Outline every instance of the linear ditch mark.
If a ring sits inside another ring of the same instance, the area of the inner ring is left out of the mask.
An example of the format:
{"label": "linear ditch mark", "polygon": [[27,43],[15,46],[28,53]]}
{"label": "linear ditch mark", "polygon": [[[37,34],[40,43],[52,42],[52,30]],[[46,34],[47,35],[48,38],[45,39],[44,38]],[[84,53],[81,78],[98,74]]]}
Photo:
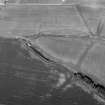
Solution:
{"label": "linear ditch mark", "polygon": [[88,53],[94,45],[94,42],[91,42],[91,44],[87,46],[87,47],[83,53],[80,57],[76,65],[77,68],[81,68],[81,66]]}
{"label": "linear ditch mark", "polygon": [[86,83],[92,86],[93,88],[95,83],[89,76],[82,74],[84,73],[77,72],[79,73],[74,73],[74,77],[78,80],[82,80]]}
{"label": "linear ditch mark", "polygon": [[[39,33],[38,34],[34,34],[22,37],[20,37],[21,38],[29,40],[36,40],[41,37],[45,37],[58,38],[69,38],[76,39],[87,40],[92,41],[105,42],[105,36],[99,36],[97,37],[93,36],[95,37],[91,37],[90,38],[89,33],[84,33],[84,35],[79,35],[81,36],[74,34],[70,34],[66,35],[62,34],[58,35],[51,34]],[[20,38],[18,37],[16,37],[18,38]]]}
{"label": "linear ditch mark", "polygon": [[95,91],[96,93],[97,94],[101,97],[105,99],[105,87],[99,83],[95,83],[89,76],[83,74],[83,73],[77,72],[79,73],[74,73],[74,78],[78,79],[76,80],[81,80],[88,84],[89,85],[94,89],[97,91]]}
{"label": "linear ditch mark", "polygon": [[42,53],[32,46],[29,47],[35,52],[35,53],[46,61],[49,62],[51,62],[51,60],[44,56]]}
{"label": "linear ditch mark", "polygon": [[33,46],[30,40],[22,38],[20,38],[20,41],[24,43],[27,48],[31,51],[32,51],[37,55],[44,61],[48,63],[51,62],[55,62],[50,59],[46,57],[45,56],[44,54],[39,51],[39,50],[34,47]]}
{"label": "linear ditch mark", "polygon": [[105,100],[105,87],[102,85],[98,83],[99,84],[95,84],[95,88],[97,92],[97,94]]}

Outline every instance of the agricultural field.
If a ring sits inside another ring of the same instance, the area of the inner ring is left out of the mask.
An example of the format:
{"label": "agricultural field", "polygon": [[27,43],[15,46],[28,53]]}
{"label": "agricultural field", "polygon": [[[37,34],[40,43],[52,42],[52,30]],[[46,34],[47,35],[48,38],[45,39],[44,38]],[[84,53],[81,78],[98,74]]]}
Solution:
{"label": "agricultural field", "polygon": [[[31,5],[25,6],[17,5],[19,6],[8,5],[6,9],[5,7],[1,12],[1,17],[0,21],[1,23],[1,27],[8,27],[2,29],[2,32],[7,32],[11,34],[18,35],[26,35],[34,33],[36,33],[40,30],[39,29],[43,31],[49,31],[55,30],[53,31],[61,30],[65,30],[69,31],[72,27],[79,27],[78,31],[82,30],[79,28],[83,28],[85,32],[86,28],[77,14],[74,8],[69,6],[37,6]],[[4,26],[2,25],[3,23],[4,25]],[[71,19],[72,21],[69,20]],[[6,25],[9,24],[11,25]],[[8,31],[5,31],[6,30]]]}
{"label": "agricultural field", "polygon": [[[14,1],[10,0],[7,5],[3,7],[1,5],[0,18],[0,72],[1,88],[0,92],[2,97],[0,101],[7,102],[13,102],[21,105],[23,103],[29,105],[28,103],[32,102],[31,105],[35,105],[38,99],[40,98],[42,103],[48,99],[51,104],[56,104],[55,96],[59,101],[59,94],[60,96],[63,90],[64,93],[68,91],[66,88],[70,87],[71,90],[72,85],[79,87],[94,96],[94,94],[98,96],[104,100],[105,98],[105,46],[105,25],[104,27],[105,22],[104,17],[105,19],[105,8],[100,6],[98,8],[94,8],[89,6],[83,5],[71,5],[72,1],[65,1],[64,4],[71,4],[69,5],[53,5],[58,4],[63,2],[60,0],[53,1],[51,0],[18,0]],[[71,92],[68,96],[70,97],[70,94],[80,97],[79,91],[82,91],[78,89],[78,93],[74,87],[74,93]],[[73,98],[78,100],[78,99],[82,101],[85,95],[80,98]],[[91,105],[91,104],[87,102],[88,97],[84,102],[89,104],[86,105]],[[54,102],[52,100],[51,96],[54,97]],[[19,89],[14,85],[19,85]],[[7,90],[8,84],[10,87]],[[75,103],[75,100],[72,102],[70,103]],[[73,3],[77,2],[75,0]],[[96,103],[92,105],[97,105]],[[5,104],[12,105],[7,103]],[[9,92],[5,91],[9,90]],[[35,100],[32,99],[35,98]]]}
{"label": "agricultural field", "polygon": [[[56,6],[34,5],[36,6],[32,5],[7,5],[7,7],[1,10],[0,16],[0,20],[2,32],[7,32],[10,34],[12,33],[16,35],[16,34],[19,35],[21,34],[26,35],[30,33],[32,33],[30,34],[37,33],[39,30],[39,26],[41,31],[54,32],[57,34],[62,33],[71,34],[76,34],[76,32],[83,34],[83,33],[87,33],[87,31],[88,31],[79,15],[76,10],[75,7],[71,6]],[[87,8],[82,7],[81,11],[83,12],[84,16],[85,17],[89,27],[90,27],[93,32],[95,32],[98,22],[101,18],[104,19],[104,8],[100,8],[97,10],[91,9],[87,7]],[[6,28],[2,29],[3,26],[8,28]],[[10,24],[10,26],[8,25],[4,26],[6,25],[4,24]],[[104,33],[105,32],[101,33],[104,34]],[[3,23],[4,25],[2,25]],[[74,27],[76,28],[73,28]],[[6,30],[8,31],[5,31]]]}

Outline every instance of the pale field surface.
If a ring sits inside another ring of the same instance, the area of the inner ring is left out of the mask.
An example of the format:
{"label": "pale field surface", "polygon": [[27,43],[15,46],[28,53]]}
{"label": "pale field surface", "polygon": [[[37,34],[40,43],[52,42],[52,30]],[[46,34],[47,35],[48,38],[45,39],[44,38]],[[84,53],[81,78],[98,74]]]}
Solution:
{"label": "pale field surface", "polygon": [[19,0],[8,0],[8,3],[17,3],[15,2]]}
{"label": "pale field surface", "polygon": [[57,58],[65,62],[70,62],[75,65],[76,64],[77,64],[79,58],[86,48],[89,43],[90,45],[89,41],[84,40],[86,41],[79,39],[65,38],[61,39],[63,38],[45,38],[44,37],[37,39],[36,43],[41,47],[39,48],[41,48],[46,52],[51,54],[49,55],[53,55],[52,56]]}
{"label": "pale field surface", "polygon": [[76,4],[87,5],[91,7],[92,8],[94,8],[105,7],[105,0],[64,0],[63,4],[68,4],[66,5],[71,4]]}
{"label": "pale field surface", "polygon": [[82,65],[82,72],[84,72],[84,70],[88,72],[86,73],[93,75],[103,82],[105,85],[105,42],[104,44],[100,43],[97,43],[97,44],[93,46],[93,47],[88,53],[84,60],[83,64]]}
{"label": "pale field surface", "polygon": [[[91,8],[87,6],[81,6],[81,10],[84,17],[88,25],[93,33],[95,33],[96,32],[99,21],[101,21],[102,25],[103,24],[105,24],[105,8],[102,7],[98,8]],[[105,27],[104,27],[102,32],[101,35],[105,35],[104,34]],[[104,25],[104,26],[105,26],[105,25]]]}
{"label": "pale field surface", "polygon": [[58,4],[62,3],[62,0],[21,0],[20,3],[32,3],[45,4]]}
{"label": "pale field surface", "polygon": [[[32,35],[34,33],[38,33],[40,31],[46,31],[48,32],[50,30],[56,31],[58,33],[61,32],[61,29],[63,30],[62,32],[66,31],[70,34],[76,33],[76,29],[79,34],[83,29],[83,32],[88,32],[86,26],[85,28],[84,24],[79,16],[76,12],[75,8],[71,6],[48,6],[38,5],[18,6],[12,6],[8,5],[6,9],[5,7],[0,14],[1,16],[0,22],[5,23],[5,25],[3,26],[7,28],[4,28],[3,27],[4,32],[8,32],[12,34],[10,35],[16,35],[14,36],[21,35]],[[6,23],[10,23],[10,25],[9,27],[5,26],[6,24]],[[9,34],[5,34],[1,33],[2,35],[6,35],[7,36]],[[69,29],[70,32],[68,32]],[[11,29],[9,28],[12,27]],[[1,26],[2,28],[2,25]],[[58,32],[57,31],[58,29]]]}
{"label": "pale field surface", "polygon": [[71,4],[77,4],[77,3],[81,4],[85,5],[83,4],[90,5],[95,5],[93,6],[100,5],[104,5],[105,3],[105,1],[103,0],[8,0],[8,3],[15,3],[19,1],[19,3],[23,3],[21,4],[28,3],[34,3],[38,4],[36,3],[41,4],[68,4],[66,5]]}
{"label": "pale field surface", "polygon": [[29,4],[31,3],[34,4],[32,3],[39,4],[60,4],[65,1],[61,0],[8,0],[8,3],[14,3],[27,4],[25,3]]}
{"label": "pale field surface", "polygon": [[[75,7],[71,6],[56,6],[40,5],[7,5],[7,7],[2,9],[0,13],[0,19],[2,29],[2,33],[1,34],[5,36],[12,35],[16,35],[14,36],[21,35],[31,35],[40,31],[44,31],[49,33],[62,34],[75,34],[73,35],[88,33],[87,27],[84,24],[82,20],[76,10]],[[94,9],[87,7],[81,7],[81,11],[82,11],[85,18],[91,30],[95,33],[96,29],[99,19],[102,18],[104,24],[104,17],[105,10],[104,8]],[[7,34],[3,34],[3,32],[6,33],[7,31]],[[6,23],[9,24],[11,25],[6,25]],[[104,31],[102,33],[104,36]],[[3,24],[4,22],[4,25],[2,25]]]}
{"label": "pale field surface", "polygon": [[67,4],[75,3],[88,4],[93,4],[101,2],[99,1],[104,1],[102,0],[64,0],[64,3]]}
{"label": "pale field surface", "polygon": [[[41,4],[67,4],[78,3],[82,3],[86,2],[87,4],[87,0],[20,0],[20,2],[18,2],[23,4],[26,3],[35,3],[38,4],[36,3]],[[8,0],[8,3],[15,3],[19,0]]]}

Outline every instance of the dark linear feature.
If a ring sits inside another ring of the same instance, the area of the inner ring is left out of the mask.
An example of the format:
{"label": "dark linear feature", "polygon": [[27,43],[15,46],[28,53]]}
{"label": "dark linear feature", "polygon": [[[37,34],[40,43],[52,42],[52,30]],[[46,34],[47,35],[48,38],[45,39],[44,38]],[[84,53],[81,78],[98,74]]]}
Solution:
{"label": "dark linear feature", "polygon": [[74,73],[74,75],[77,79],[82,80],[86,83],[90,85],[94,88],[95,87],[95,83],[91,78],[86,75],[83,74],[83,73],[77,72],[79,73]]}
{"label": "dark linear feature", "polygon": [[52,62],[51,60],[44,56],[41,52],[34,48],[35,47],[30,46],[30,48],[42,58],[46,60],[47,62],[49,62],[47,61]]}
{"label": "dark linear feature", "polygon": [[74,76],[78,79],[83,79],[84,77],[82,73],[78,72],[79,73],[74,73]]}
{"label": "dark linear feature", "polygon": [[104,95],[105,97],[105,87],[99,84],[96,84],[95,86],[98,92]]}
{"label": "dark linear feature", "polygon": [[25,45],[31,49],[38,55],[46,61],[49,62],[54,62],[52,61],[46,57],[39,51],[35,48],[33,47],[31,42],[26,40],[27,39],[22,39],[22,40],[25,44]]}
{"label": "dark linear feature", "polygon": [[98,93],[105,97],[105,87],[104,86],[97,83],[97,84],[89,77],[88,76],[83,74],[79,72],[78,73],[74,73],[74,76],[78,79],[80,79],[84,81],[88,84],[92,86],[94,88],[95,88]]}
{"label": "dark linear feature", "polygon": [[85,75],[83,78],[86,83],[90,84],[94,84],[94,81],[89,77]]}

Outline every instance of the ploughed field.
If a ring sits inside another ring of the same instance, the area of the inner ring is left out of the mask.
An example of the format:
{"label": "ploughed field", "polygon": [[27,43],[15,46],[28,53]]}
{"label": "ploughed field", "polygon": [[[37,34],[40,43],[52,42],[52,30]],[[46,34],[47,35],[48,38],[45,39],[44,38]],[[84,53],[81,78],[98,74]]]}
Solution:
{"label": "ploughed field", "polygon": [[[82,6],[80,11],[83,13],[88,25],[92,32],[90,32],[83,20],[78,13],[76,6],[68,6],[60,5],[62,6],[28,5],[7,5],[7,7],[2,9],[0,15],[0,37],[1,35],[0,42],[0,66],[1,94],[1,103],[6,104],[14,104],[13,102],[18,103],[24,103],[27,105],[32,101],[34,105],[38,101],[34,101],[40,99],[38,102],[42,103],[48,98],[55,92],[60,90],[60,92],[66,90],[66,91],[73,85],[80,87],[86,91],[93,94],[92,95],[99,100],[99,99],[104,103],[105,95],[105,54],[104,27],[100,27],[104,24],[103,18],[104,20],[104,8],[93,9],[89,7]],[[36,98],[33,102],[32,98]]]}

